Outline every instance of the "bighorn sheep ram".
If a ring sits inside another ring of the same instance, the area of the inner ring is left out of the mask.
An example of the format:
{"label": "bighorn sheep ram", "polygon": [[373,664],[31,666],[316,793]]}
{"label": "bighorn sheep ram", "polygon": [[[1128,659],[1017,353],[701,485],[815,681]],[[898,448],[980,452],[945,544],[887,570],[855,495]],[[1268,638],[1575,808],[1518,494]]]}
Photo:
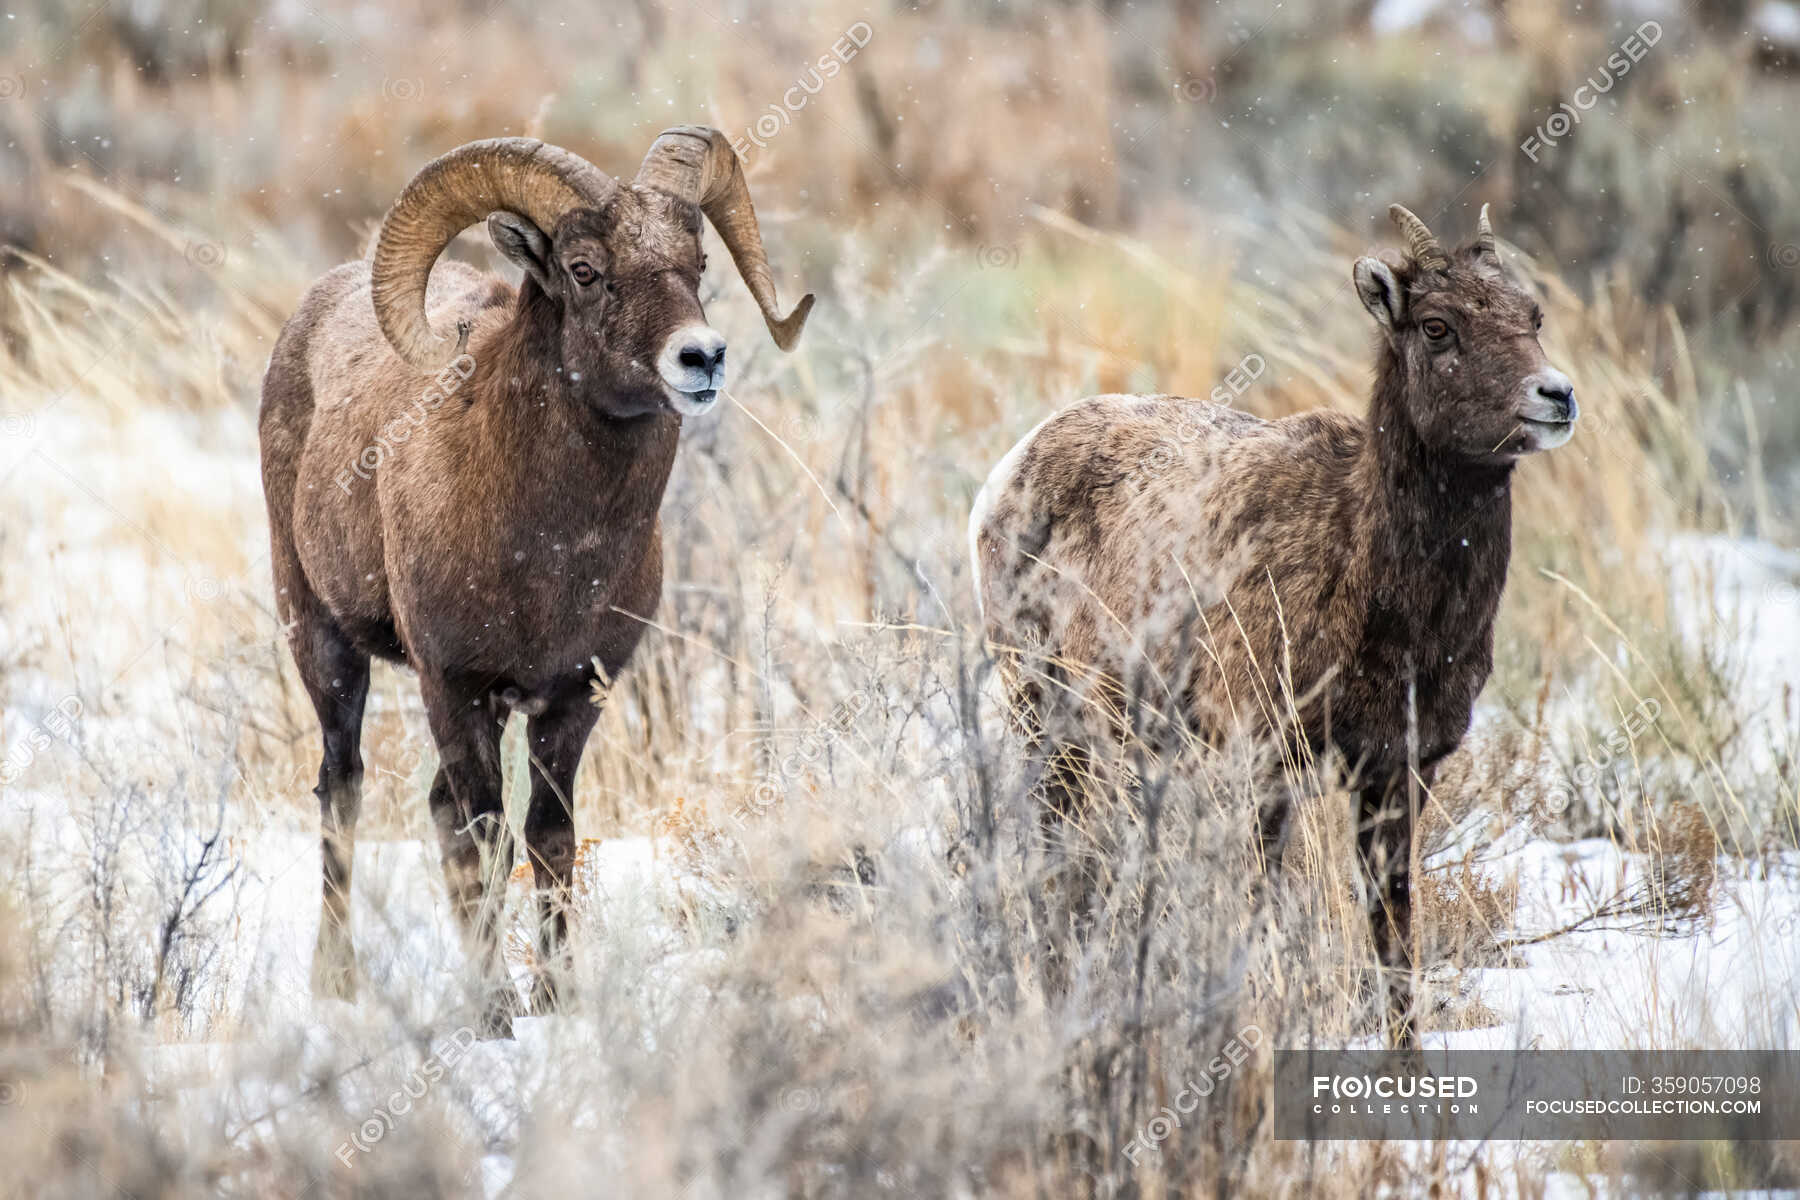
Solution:
{"label": "bighorn sheep ram", "polygon": [[[702,213],[714,224],[781,349],[795,344],[814,297],[782,318],[740,162],[718,130],[679,126],[658,136],[628,187],[569,151],[524,138],[471,142],[426,165],[386,214],[372,259],[335,268],[312,286],[279,337],[264,382],[260,432],[278,608],[322,729],[323,906],[312,975],[316,994],[354,996],[357,964],[349,928],[349,890],[363,767],[359,745],[372,654],[415,669],[440,761],[428,795],[453,906],[472,965],[482,974],[485,1031],[505,1034],[516,1006],[500,965],[496,920],[514,852],[502,808],[500,732],[508,712],[527,713],[532,785],[524,829],[538,897],[540,969],[533,985],[533,1006],[555,1004],[574,854],[572,784],[596,715],[590,683],[617,677],[661,591],[660,505],[684,417],[709,411],[722,384],[726,339],[706,324],[699,298]],[[432,268],[451,238],[484,217],[494,245],[525,272],[519,288],[455,262]]]}
{"label": "bighorn sheep ram", "polygon": [[[1467,733],[1473,702],[1490,672],[1493,628],[1510,558],[1510,479],[1517,460],[1568,441],[1578,412],[1570,379],[1547,363],[1536,336],[1542,312],[1501,263],[1484,207],[1476,240],[1448,254],[1420,219],[1396,204],[1388,211],[1411,245],[1405,259],[1360,258],[1353,267],[1355,289],[1380,329],[1377,375],[1366,421],[1324,410],[1268,421],[1218,404],[1167,396],[1098,395],[1047,418],[997,464],[976,500],[969,527],[974,570],[988,640],[1012,651],[1006,669],[1016,713],[1051,753],[1043,788],[1050,815],[1083,803],[1072,774],[1095,767],[1092,751],[1126,722],[1155,734],[1147,709],[1176,714],[1163,728],[1162,750],[1187,733],[1214,744],[1245,730],[1296,755],[1336,748],[1360,801],[1358,848],[1369,885],[1371,934],[1389,986],[1390,1037],[1411,1038],[1410,799]],[[1288,802],[1264,812],[1264,845],[1277,855]]]}

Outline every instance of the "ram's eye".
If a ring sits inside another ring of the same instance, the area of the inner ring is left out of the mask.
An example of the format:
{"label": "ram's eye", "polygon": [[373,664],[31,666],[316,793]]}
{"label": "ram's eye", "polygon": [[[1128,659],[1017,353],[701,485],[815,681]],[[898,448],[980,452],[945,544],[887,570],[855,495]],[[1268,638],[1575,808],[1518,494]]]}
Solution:
{"label": "ram's eye", "polygon": [[1449,328],[1447,322],[1436,318],[1428,318],[1421,323],[1421,327],[1426,336],[1433,340],[1441,340],[1449,334]]}
{"label": "ram's eye", "polygon": [[573,264],[570,269],[571,274],[577,283],[584,287],[591,285],[599,277],[597,272],[585,261],[580,261]]}

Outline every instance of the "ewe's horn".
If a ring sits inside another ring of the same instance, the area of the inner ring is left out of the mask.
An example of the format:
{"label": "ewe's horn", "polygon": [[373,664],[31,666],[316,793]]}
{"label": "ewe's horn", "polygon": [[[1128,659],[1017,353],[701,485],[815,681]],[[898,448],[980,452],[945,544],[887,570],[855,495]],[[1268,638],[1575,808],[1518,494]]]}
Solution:
{"label": "ewe's horn", "polygon": [[658,189],[697,204],[713,225],[732,256],[740,274],[758,304],[772,338],[782,350],[790,350],[797,341],[815,298],[806,293],[787,317],[780,317],[775,289],[749,191],[738,159],[725,135],[714,128],[681,125],[664,131],[650,147],[633,185]]}
{"label": "ewe's horn", "polygon": [[1449,261],[1437,240],[1423,221],[1406,208],[1398,204],[1392,204],[1388,211],[1390,218],[1408,239],[1410,255],[1418,265],[1430,269],[1442,269],[1448,267]]}
{"label": "ewe's horn", "polygon": [[432,161],[412,179],[384,218],[372,267],[373,303],[380,328],[398,354],[421,371],[436,371],[463,351],[468,333],[464,325],[455,341],[431,330],[425,311],[426,288],[433,264],[446,246],[462,230],[501,210],[522,214],[549,235],[561,216],[574,207],[603,207],[617,192],[619,185],[610,176],[572,152],[529,138],[503,138],[470,142]]}
{"label": "ewe's horn", "polygon": [[1488,206],[1485,202],[1481,209],[1478,222],[1477,245],[1479,252],[1491,258],[1499,259],[1495,236],[1489,220]]}

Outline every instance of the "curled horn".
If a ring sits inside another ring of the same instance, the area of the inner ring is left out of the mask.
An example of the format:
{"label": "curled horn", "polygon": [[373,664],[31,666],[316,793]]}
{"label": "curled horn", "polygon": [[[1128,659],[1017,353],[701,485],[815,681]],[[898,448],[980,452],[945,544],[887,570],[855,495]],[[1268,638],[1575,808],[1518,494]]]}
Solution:
{"label": "curled horn", "polygon": [[431,330],[426,313],[426,287],[433,264],[452,238],[497,210],[524,215],[548,235],[562,215],[574,207],[604,207],[620,186],[610,176],[572,152],[529,138],[503,138],[470,142],[426,164],[401,193],[383,221],[372,266],[373,303],[380,328],[397,353],[420,371],[436,371],[464,351],[468,326],[460,324],[455,341]]}
{"label": "curled horn", "polygon": [[793,348],[814,302],[814,295],[806,294],[785,318],[780,315],[775,289],[747,184],[737,157],[725,135],[714,128],[681,125],[662,132],[648,151],[634,182],[635,186],[655,188],[697,204],[712,224],[731,255],[742,278],[756,300],[773,340],[783,351]]}
{"label": "curled horn", "polygon": [[1480,253],[1491,258],[1498,259],[1498,254],[1495,236],[1489,220],[1488,205],[1484,203],[1479,214],[1477,237],[1477,246]]}
{"label": "curled horn", "polygon": [[1392,204],[1388,211],[1390,218],[1408,239],[1410,255],[1418,265],[1430,269],[1443,269],[1449,266],[1449,260],[1435,237],[1423,221],[1406,208],[1398,204]]}

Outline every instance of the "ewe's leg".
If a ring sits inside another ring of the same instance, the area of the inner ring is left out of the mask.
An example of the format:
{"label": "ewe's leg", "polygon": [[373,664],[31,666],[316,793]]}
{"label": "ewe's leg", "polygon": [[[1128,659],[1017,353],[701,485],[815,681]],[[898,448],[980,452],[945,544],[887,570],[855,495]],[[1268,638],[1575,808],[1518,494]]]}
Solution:
{"label": "ewe's leg", "polygon": [[531,792],[525,827],[528,857],[532,865],[538,903],[538,971],[533,983],[532,1009],[541,1012],[557,1007],[559,990],[566,994],[571,965],[567,945],[567,916],[571,901],[571,880],[577,846],[573,818],[575,776],[587,739],[599,715],[598,707],[580,694],[531,718],[527,730],[531,769]]}
{"label": "ewe's leg", "polygon": [[369,679],[369,657],[357,652],[328,616],[316,614],[296,624],[291,637],[296,662],[321,724],[323,747],[318,786],[314,789],[321,806],[322,892],[320,921],[312,969],[312,989],[315,995],[346,999],[354,999],[357,983],[357,963],[350,928],[350,898],[356,822],[359,811],[363,768],[360,752],[360,736]]}
{"label": "ewe's leg", "polygon": [[1042,759],[1032,766],[1040,772],[1033,790],[1043,869],[1034,906],[1043,941],[1040,956],[1043,986],[1047,995],[1056,998],[1066,995],[1087,945],[1100,892],[1098,848],[1091,822],[1106,819],[1095,802],[1098,785],[1095,758],[1086,746],[1076,743],[1043,743],[1033,749]]}
{"label": "ewe's leg", "polygon": [[1389,1043],[1398,1046],[1416,1046],[1415,1015],[1413,1011],[1410,861],[1413,827],[1404,783],[1382,788],[1367,788],[1361,794],[1358,828],[1358,853],[1368,890],[1371,934],[1384,979]]}
{"label": "ewe's leg", "polygon": [[466,959],[484,994],[483,1035],[491,1037],[510,1037],[510,1022],[518,1002],[501,960],[499,920],[513,863],[513,842],[504,814],[499,744],[502,730],[500,715],[481,691],[421,675],[421,688],[441,760],[430,792],[430,809],[439,838],[447,891],[463,937]]}

